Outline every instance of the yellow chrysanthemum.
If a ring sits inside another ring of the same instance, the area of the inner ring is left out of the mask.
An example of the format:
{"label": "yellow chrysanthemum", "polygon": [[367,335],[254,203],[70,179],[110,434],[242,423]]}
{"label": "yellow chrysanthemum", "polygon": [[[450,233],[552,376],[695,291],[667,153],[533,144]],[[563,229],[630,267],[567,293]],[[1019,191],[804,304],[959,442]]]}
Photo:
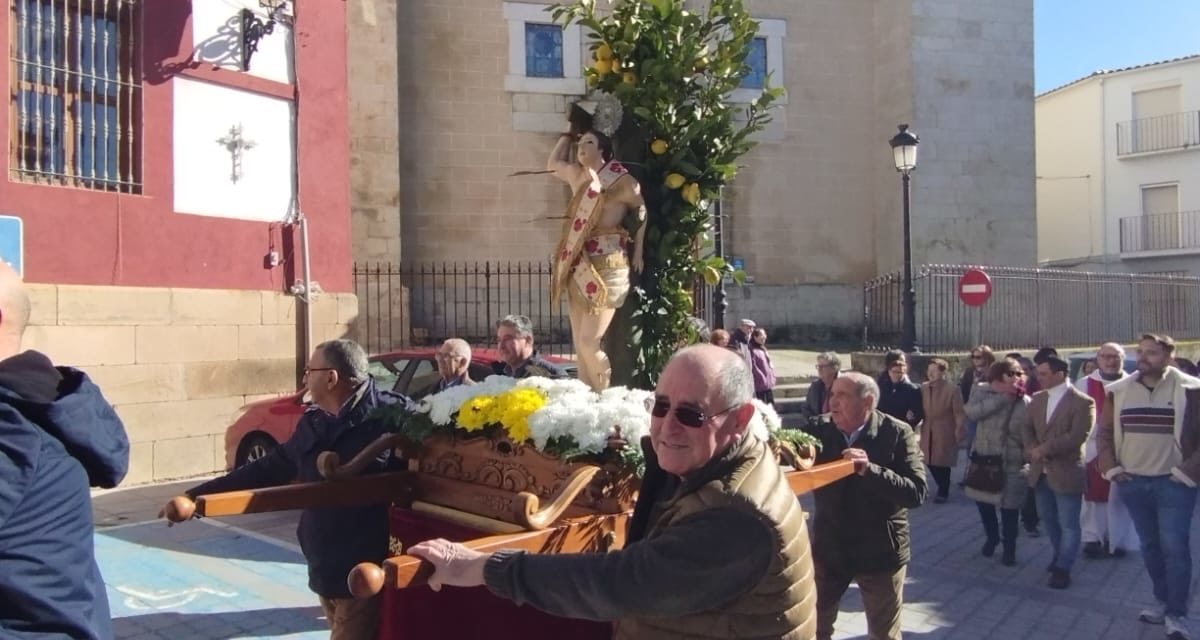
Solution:
{"label": "yellow chrysanthemum", "polygon": [[529,388],[520,388],[504,393],[496,398],[495,406],[498,420],[508,432],[511,439],[515,442],[522,442],[532,437],[528,421],[529,416],[546,404],[546,397],[540,390]]}
{"label": "yellow chrysanthemum", "polygon": [[478,396],[463,403],[458,412],[457,421],[458,425],[467,431],[479,431],[489,424],[496,422],[496,396]]}

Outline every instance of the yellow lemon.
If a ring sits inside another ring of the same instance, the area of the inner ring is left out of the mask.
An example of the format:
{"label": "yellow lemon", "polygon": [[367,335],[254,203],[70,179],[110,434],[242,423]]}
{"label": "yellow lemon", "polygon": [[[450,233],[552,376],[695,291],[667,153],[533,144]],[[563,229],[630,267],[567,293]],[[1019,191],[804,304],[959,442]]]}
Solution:
{"label": "yellow lemon", "polygon": [[693,205],[697,204],[700,199],[700,186],[696,183],[689,183],[682,189],[681,194],[686,201]]}
{"label": "yellow lemon", "polygon": [[594,67],[598,75],[605,75],[611,72],[613,68],[611,61],[607,60],[599,60],[595,63]]}
{"label": "yellow lemon", "polygon": [[611,60],[613,57],[613,51],[609,45],[603,43],[596,49],[595,56],[597,60]]}
{"label": "yellow lemon", "polygon": [[665,182],[666,186],[671,189],[677,189],[683,185],[685,181],[685,177],[677,173],[671,173],[666,177]]}
{"label": "yellow lemon", "polygon": [[632,71],[626,71],[623,75],[623,82],[628,85],[635,85],[638,80],[637,74]]}
{"label": "yellow lemon", "polygon": [[611,68],[615,73],[621,69],[622,61],[614,56],[611,60]]}
{"label": "yellow lemon", "polygon": [[708,58],[705,55],[695,60],[694,66],[694,70],[698,72],[703,72],[708,68],[709,62]]}
{"label": "yellow lemon", "polygon": [[668,145],[666,141],[661,139],[657,139],[652,142],[651,147],[652,152],[656,155],[661,155],[665,153],[668,149]]}

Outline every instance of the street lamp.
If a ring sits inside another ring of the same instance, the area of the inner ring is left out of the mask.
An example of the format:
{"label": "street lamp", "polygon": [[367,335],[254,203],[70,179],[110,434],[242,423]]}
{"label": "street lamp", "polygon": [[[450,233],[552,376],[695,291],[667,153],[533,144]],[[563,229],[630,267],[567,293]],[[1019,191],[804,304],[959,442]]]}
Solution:
{"label": "street lamp", "polygon": [[902,314],[902,324],[901,349],[908,354],[918,351],[916,343],[915,296],[912,273],[910,218],[910,175],[917,163],[918,136],[908,131],[908,124],[900,124],[898,133],[889,141],[893,151],[896,170],[902,174],[903,196],[903,234],[904,244]]}

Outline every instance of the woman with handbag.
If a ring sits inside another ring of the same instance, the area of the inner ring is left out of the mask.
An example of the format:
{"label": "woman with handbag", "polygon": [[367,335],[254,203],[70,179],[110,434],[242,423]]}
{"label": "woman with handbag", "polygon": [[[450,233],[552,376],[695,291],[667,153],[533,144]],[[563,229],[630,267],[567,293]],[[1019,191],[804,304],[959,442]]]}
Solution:
{"label": "woman with handbag", "polygon": [[[982,556],[991,557],[997,545],[1003,542],[1002,565],[1014,566],[1019,513],[1029,487],[1023,473],[1026,465],[1022,440],[1023,425],[1029,418],[1027,410],[1028,399],[1019,383],[1024,373],[1018,364],[1009,360],[1003,360],[993,364],[989,371],[990,382],[980,384],[974,391],[965,407],[966,417],[979,423],[966,475],[966,494],[977,503],[986,538],[982,551]],[[1000,523],[997,522],[997,506],[1000,512]]]}

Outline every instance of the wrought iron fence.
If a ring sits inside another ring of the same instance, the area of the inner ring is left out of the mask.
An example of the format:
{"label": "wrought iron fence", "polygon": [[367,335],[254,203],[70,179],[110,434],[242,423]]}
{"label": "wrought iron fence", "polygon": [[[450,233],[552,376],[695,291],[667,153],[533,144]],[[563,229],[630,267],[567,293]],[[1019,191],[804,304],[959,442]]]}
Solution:
{"label": "wrought iron fence", "polygon": [[570,350],[570,327],[565,304],[552,305],[550,299],[550,262],[502,262],[393,263],[354,263],[353,276],[360,309],[354,332],[368,352],[375,353],[415,346],[434,346],[449,337],[461,338],[476,346],[494,346],[495,323],[508,314],[521,314],[531,318],[535,331],[535,342],[541,351],[559,354]]}
{"label": "wrought iron fence", "polygon": [[[980,308],[966,307],[958,297],[959,280],[971,265],[924,265],[914,278],[917,306],[917,337],[920,348],[926,352],[966,350],[981,342],[999,349],[1019,349],[1050,345],[1057,347],[1080,347],[1097,345],[1106,341],[1132,341],[1145,331],[1161,332],[1178,339],[1200,339],[1200,278],[1164,275],[1103,273],[1008,267],[984,267],[992,280],[992,297]],[[902,279],[897,270],[864,283],[864,349],[883,350],[897,346],[900,340]]]}
{"label": "wrought iron fence", "polygon": [[1200,111],[1190,111],[1127,121],[1117,123],[1117,156],[1173,149],[1184,149],[1200,145]]}
{"label": "wrought iron fence", "polygon": [[1182,211],[1184,212],[1153,214],[1120,218],[1120,249],[1122,253],[1132,252],[1183,249],[1200,247],[1200,211]]}

